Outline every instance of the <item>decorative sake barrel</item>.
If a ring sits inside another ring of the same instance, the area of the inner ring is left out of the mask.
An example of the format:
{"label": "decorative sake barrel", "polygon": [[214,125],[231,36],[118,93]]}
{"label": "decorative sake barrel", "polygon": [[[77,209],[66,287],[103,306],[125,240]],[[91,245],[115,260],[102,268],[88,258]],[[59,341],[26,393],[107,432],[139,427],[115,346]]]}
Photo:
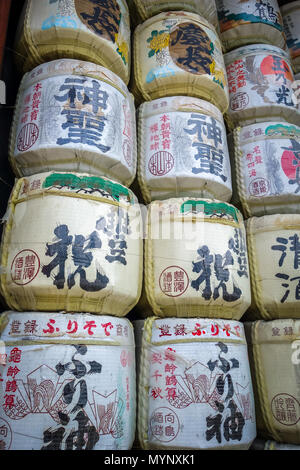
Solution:
{"label": "decorative sake barrel", "polygon": [[2,380],[0,404],[0,450],[130,450],[133,444],[135,429],[136,401],[135,358],[133,328],[129,321],[108,316],[98,317],[86,314],[64,314],[28,312],[24,313],[6,312],[0,318],[0,339],[5,344],[4,364],[0,366]]}
{"label": "decorative sake barrel", "polygon": [[252,218],[247,221],[247,236],[251,276],[253,304],[251,309],[256,318],[262,318],[266,320],[281,318],[300,318],[300,278],[299,274],[300,258],[300,214],[280,214]]}
{"label": "decorative sake barrel", "polygon": [[139,139],[138,143],[139,165],[138,177],[144,200],[148,203],[152,200],[183,196],[215,198],[226,201],[230,201],[232,193],[230,160],[228,150],[226,132],[222,114],[219,109],[210,103],[196,98],[181,96],[162,98],[142,104],[139,110]]}
{"label": "decorative sake barrel", "polygon": [[198,319],[158,319],[153,317],[146,320],[143,335],[138,402],[138,430],[141,446],[145,449],[221,449],[248,449],[256,436],[255,412],[251,379],[246,342],[243,325],[235,321],[214,320],[202,318]]}
{"label": "decorative sake barrel", "polygon": [[24,76],[19,91],[11,134],[10,151],[10,161],[17,176],[26,176],[50,170],[84,172],[111,177],[129,186],[135,177],[136,167],[136,138],[134,101],[125,84],[117,75],[102,67],[91,63],[68,59],[61,59],[39,66]]}
{"label": "decorative sake barrel", "polygon": [[154,314],[163,317],[199,317],[240,319],[251,303],[250,285],[245,230],[242,215],[234,206],[214,200],[202,199],[176,198],[163,201],[155,201],[149,206],[147,226],[148,231],[145,243],[145,283],[148,300],[152,307]]}
{"label": "decorative sake barrel", "polygon": [[89,61],[106,67],[118,75],[128,84],[130,73],[130,22],[128,6],[125,0],[96,1],[92,0],[27,0],[21,17],[16,40],[16,58],[24,71],[29,71],[37,65],[54,59],[65,58],[71,58]]}
{"label": "decorative sake barrel", "polygon": [[259,43],[265,43],[284,48],[286,45],[282,18],[279,6],[277,0],[268,0],[267,2],[260,0],[245,0],[241,1],[231,0],[216,0],[219,22],[221,38],[223,45],[227,51],[231,50],[243,45]]}
{"label": "decorative sake barrel", "polygon": [[236,125],[248,125],[256,122],[277,121],[285,121],[299,125],[299,113],[297,109],[297,103],[293,95],[293,90],[292,85],[294,80],[294,76],[290,63],[289,55],[277,47],[261,44],[242,47],[225,55],[225,60],[229,85],[230,100],[230,104],[228,112],[229,124],[233,127]]}
{"label": "decorative sake barrel", "polygon": [[291,444],[288,444],[278,443],[275,441],[269,440],[255,439],[250,449],[251,450],[300,450],[300,444],[299,446]]}
{"label": "decorative sake barrel", "polygon": [[295,72],[298,73],[300,72],[300,1],[298,0],[287,4],[281,7],[281,11],[283,18],[284,29],[287,39],[287,45],[289,49],[292,62]]}
{"label": "decorative sake barrel", "polygon": [[172,11],[159,14],[149,19],[137,27],[134,34],[134,80],[132,91],[140,100],[147,101],[167,96],[188,95],[204,99],[214,104],[224,113],[228,107],[228,88],[224,62],[220,40],[214,27],[199,15],[183,11],[177,12]]}
{"label": "decorative sake barrel", "polygon": [[300,156],[300,127],[281,122],[264,122],[235,129],[235,139],[234,163],[238,197],[242,205],[244,214],[247,217],[281,213],[300,213],[300,175],[298,167],[298,163]]}
{"label": "decorative sake barrel", "polygon": [[245,330],[248,346],[249,356],[254,392],[256,410],[257,428],[259,435],[287,444],[300,445],[300,393],[299,389],[300,371],[300,320],[285,319],[265,322],[261,321],[245,323]]}
{"label": "decorative sake barrel", "polygon": [[171,0],[173,1],[165,0],[161,1],[157,0],[128,0],[128,3],[133,15],[136,16],[138,21],[143,21],[163,11],[180,10],[184,9],[186,11],[196,13],[204,17],[208,22],[212,24],[217,28],[218,26],[218,20],[215,0],[202,0],[200,3],[199,0],[185,0],[184,3],[180,0]]}
{"label": "decorative sake barrel", "polygon": [[124,316],[134,307],[140,296],[142,277],[142,239],[139,231],[141,223],[139,206],[133,193],[122,185],[108,179],[79,174],[49,172],[18,180],[10,198],[2,242],[1,259],[1,291],[9,307],[15,310],[90,312],[94,313]]}

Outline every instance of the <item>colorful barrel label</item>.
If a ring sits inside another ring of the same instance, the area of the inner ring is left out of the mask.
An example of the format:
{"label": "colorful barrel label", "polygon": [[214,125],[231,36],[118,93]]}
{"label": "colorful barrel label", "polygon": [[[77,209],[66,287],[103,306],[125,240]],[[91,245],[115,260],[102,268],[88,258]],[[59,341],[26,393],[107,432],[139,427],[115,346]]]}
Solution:
{"label": "colorful barrel label", "polygon": [[286,35],[287,43],[290,53],[292,60],[297,59],[295,58],[300,58],[300,2],[295,2],[295,7],[292,11],[288,11],[286,14],[284,9],[283,12],[283,16],[284,30]]}
{"label": "colorful barrel label", "polygon": [[192,176],[218,182],[224,185],[231,191],[231,173],[225,125],[211,116],[199,113],[177,112],[167,112],[148,117],[142,120],[143,140],[146,144],[142,150],[146,154],[145,161],[145,180],[151,186],[152,181],[161,179],[163,184],[164,177],[183,178]]}
{"label": "colorful barrel label", "polygon": [[[98,155],[114,162],[118,159],[126,172],[127,178],[133,177],[136,159],[135,136],[135,116],[131,99],[109,83],[81,75],[62,75],[42,79],[27,88],[20,97],[15,138],[14,156],[21,158],[23,153],[54,148],[67,151],[76,150]],[[60,164],[60,160],[64,161],[64,157],[58,157],[48,156],[48,165]],[[101,168],[101,163],[95,163],[95,155],[90,158],[90,164]],[[43,71],[43,65],[36,72],[37,78]],[[37,164],[34,158],[32,164]]]}
{"label": "colorful barrel label", "polygon": [[269,196],[277,196],[289,194],[294,194],[296,195],[300,193],[300,128],[295,126],[282,123],[274,123],[270,122],[243,127],[241,131],[240,136],[240,146],[242,153],[242,158],[240,162],[247,197],[259,198]]}
{"label": "colorful barrel label", "polygon": [[227,72],[230,96],[230,104],[229,113],[233,116],[242,111],[263,107],[282,107],[293,110],[297,109],[297,102],[293,94],[292,84],[294,80],[294,76],[290,65],[286,59],[274,53],[255,53],[247,55],[247,51],[245,47],[245,57],[241,55],[226,66]]}
{"label": "colorful barrel label", "polygon": [[[151,348],[147,349],[147,370],[142,364],[142,384],[147,383],[147,393],[143,398],[143,405],[147,400],[148,410],[148,441],[149,445],[177,448],[228,448],[239,445],[249,446],[256,434],[254,404],[251,379],[243,328],[240,323],[215,320],[200,319],[193,320],[165,319],[155,321],[152,331]],[[234,337],[235,345],[229,341]]]}
{"label": "colorful barrel label", "polygon": [[245,24],[249,24],[262,23],[273,27],[277,29],[281,32],[283,29],[282,19],[277,0],[270,0],[266,1],[262,0],[254,0],[238,2],[234,0],[216,0],[221,33]]}
{"label": "colorful barrel label", "polygon": [[5,350],[1,355],[0,368],[1,385],[3,392],[0,402],[0,450],[71,450],[130,449],[134,438],[135,414],[135,395],[134,350],[132,329],[129,322],[117,320],[111,317],[94,317],[90,315],[72,315],[28,313],[24,314],[8,314],[5,338],[2,337]]}

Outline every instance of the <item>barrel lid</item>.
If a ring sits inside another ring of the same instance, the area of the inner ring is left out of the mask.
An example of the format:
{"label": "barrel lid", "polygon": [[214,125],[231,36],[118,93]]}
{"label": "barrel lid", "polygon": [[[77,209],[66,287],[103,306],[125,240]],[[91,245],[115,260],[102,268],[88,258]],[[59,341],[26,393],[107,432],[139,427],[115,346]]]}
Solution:
{"label": "barrel lid", "polygon": [[202,25],[212,30],[217,34],[214,26],[210,23],[203,17],[198,14],[190,12],[184,11],[166,11],[168,12],[163,12],[156,15],[148,19],[141,24],[136,27],[135,33],[139,33],[140,31],[145,29],[149,27],[153,24],[166,20],[171,20],[176,18],[181,20],[182,22],[191,21]]}
{"label": "barrel lid", "polygon": [[172,198],[167,200],[151,202],[149,210],[151,214],[157,213],[158,215],[175,217],[181,220],[190,220],[199,219],[199,221],[211,221],[218,222],[221,224],[226,224],[238,226],[243,224],[243,218],[241,213],[237,208],[230,204],[222,201],[211,199],[181,197],[183,198]]}
{"label": "barrel lid", "polygon": [[25,89],[44,79],[51,78],[57,76],[71,75],[88,77],[102,81],[104,81],[121,90],[124,94],[128,95],[130,94],[127,87],[123,81],[119,76],[102,66],[90,62],[73,59],[58,59],[40,65],[34,68],[31,72],[27,72],[24,76],[21,85],[21,89]]}
{"label": "barrel lid", "polygon": [[[270,344],[277,343],[290,343],[298,339],[300,345],[300,319],[278,319],[276,320],[265,321],[261,320],[253,322],[245,322],[244,324],[247,341],[248,344],[257,345],[255,344],[270,343]],[[291,359],[287,358],[289,360]]]}
{"label": "barrel lid", "polygon": [[21,202],[32,197],[43,196],[50,193],[69,196],[71,194],[75,197],[84,197],[85,199],[102,200],[108,200],[118,204],[132,205],[139,202],[131,190],[119,183],[104,177],[93,176],[86,174],[59,172],[52,171],[21,178],[16,184],[13,195],[17,202]]}
{"label": "barrel lid", "polygon": [[171,96],[173,97],[168,97],[156,99],[148,102],[144,102],[138,109],[144,118],[147,118],[155,115],[162,114],[170,112],[179,112],[200,113],[213,116],[216,119],[223,122],[223,116],[220,110],[216,106],[211,103],[201,99],[193,97],[187,96]]}
{"label": "barrel lid", "polygon": [[246,221],[246,228],[249,235],[254,235],[259,233],[276,231],[275,232],[279,235],[280,232],[284,230],[293,230],[295,229],[300,230],[300,214],[277,214],[273,215],[268,215],[260,217],[252,217]]}
{"label": "barrel lid", "polygon": [[89,344],[130,346],[134,346],[134,334],[132,325],[127,319],[114,317],[103,315],[99,316],[82,313],[75,314],[71,314],[48,312],[19,312],[9,311],[3,313],[0,317],[0,340],[7,345],[20,344],[26,345],[38,343],[72,344],[76,343],[83,344]]}
{"label": "barrel lid", "polygon": [[183,343],[192,343],[204,341],[218,342],[222,341],[238,343],[246,343],[243,323],[233,320],[210,319],[204,318],[163,318],[151,317],[145,321],[143,338],[148,343],[154,345]]}
{"label": "barrel lid", "polygon": [[270,54],[281,57],[290,63],[290,58],[289,53],[285,51],[278,47],[266,44],[253,44],[238,48],[224,55],[225,66],[227,66],[236,60],[247,57],[248,56],[261,54],[262,55],[270,55]]}

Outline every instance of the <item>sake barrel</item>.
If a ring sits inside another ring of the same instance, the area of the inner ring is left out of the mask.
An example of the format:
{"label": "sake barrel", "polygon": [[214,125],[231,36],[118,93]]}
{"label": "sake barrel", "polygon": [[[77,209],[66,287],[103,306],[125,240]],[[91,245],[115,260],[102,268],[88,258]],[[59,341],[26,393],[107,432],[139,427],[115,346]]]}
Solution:
{"label": "sake barrel", "polygon": [[117,180],[129,186],[134,179],[136,170],[136,137],[134,100],[123,81],[116,75],[103,67],[87,62],[69,59],[61,59],[41,65],[25,75],[20,86],[11,134],[10,149],[10,161],[17,176],[25,176],[53,170],[60,171],[75,171],[107,176]]}
{"label": "sake barrel", "polygon": [[259,43],[265,43],[277,46],[284,49],[286,42],[284,33],[283,22],[279,6],[277,0],[269,0],[266,2],[262,0],[245,0],[241,1],[231,0],[216,0],[219,22],[222,43],[227,51],[243,45]]}
{"label": "sake barrel", "polygon": [[228,152],[226,132],[222,114],[219,109],[210,103],[196,98],[181,96],[156,99],[150,102],[146,102],[140,106],[138,119],[139,129],[138,149],[139,163],[138,177],[144,200],[148,203],[152,200],[183,196],[215,198],[229,202],[232,194],[230,161]]}
{"label": "sake barrel", "polygon": [[275,441],[271,440],[256,439],[253,443],[250,449],[251,450],[300,450],[300,446],[295,445],[291,444],[287,444],[279,443]]}
{"label": "sake barrel", "polygon": [[281,49],[273,46],[259,44],[257,45],[246,46],[225,54],[225,60],[229,85],[230,101],[230,105],[228,111],[229,124],[232,126],[239,125],[248,125],[256,122],[273,121],[285,121],[299,125],[299,113],[297,109],[297,104],[294,98],[292,85],[294,80],[294,76],[290,63],[289,55]]}
{"label": "sake barrel", "polygon": [[280,213],[300,213],[300,178],[298,166],[300,147],[300,127],[282,122],[271,122],[273,121],[249,125],[235,130],[235,149],[234,153],[235,163],[235,176],[237,180],[237,193],[246,217],[257,216]]}
{"label": "sake barrel", "polygon": [[218,26],[218,20],[215,0],[204,0],[200,2],[199,0],[185,0],[184,3],[179,0],[171,0],[173,1],[165,0],[161,1],[155,0],[128,0],[129,6],[132,12],[132,15],[136,16],[138,21],[143,21],[163,11],[167,11],[182,10],[184,6],[184,11],[196,13],[204,17],[208,22],[212,24],[217,28]]}
{"label": "sake barrel", "polygon": [[158,319],[153,317],[146,320],[143,334],[138,403],[138,430],[141,446],[145,449],[221,449],[248,449],[256,436],[255,412],[247,349],[243,325],[236,321],[227,321],[202,318],[188,319],[182,318]]}
{"label": "sake barrel", "polygon": [[259,435],[287,444],[300,445],[300,395],[299,391],[300,355],[300,320],[284,319],[265,322],[261,321],[245,323],[245,331],[247,340],[254,392],[256,410],[257,430]]}
{"label": "sake barrel", "polygon": [[281,11],[283,18],[284,30],[286,35],[287,41],[287,45],[289,49],[291,57],[295,72],[298,73],[300,72],[300,0],[286,4],[281,7]]}
{"label": "sake barrel", "polygon": [[[135,342],[136,350],[135,348],[136,356],[135,354],[136,360],[136,377],[137,397],[138,395],[138,382],[139,378],[140,362],[141,357],[142,337],[144,324],[144,320],[138,319],[140,320],[134,320],[132,323],[134,331]],[[138,438],[138,431],[136,426],[135,442],[134,440],[133,448],[136,449],[140,449],[140,446]],[[138,419],[138,415],[137,414],[136,419]]]}
{"label": "sake barrel", "polygon": [[251,309],[256,318],[268,320],[280,318],[300,318],[300,298],[299,255],[300,245],[299,241],[300,233],[300,214],[280,214],[252,218],[247,221],[247,236],[251,276],[253,304]]}
{"label": "sake barrel", "polygon": [[18,180],[10,198],[1,248],[1,291],[10,308],[17,310],[88,312],[124,316],[134,307],[140,296],[142,276],[142,241],[140,231],[140,210],[133,193],[125,187],[111,180],[82,174],[48,172]]}
{"label": "sake barrel", "polygon": [[37,65],[54,59],[65,58],[72,58],[90,61],[108,68],[118,75],[128,84],[130,73],[130,23],[128,6],[125,0],[96,1],[92,0],[61,0],[57,1],[39,0],[27,0],[24,6],[23,14],[20,19],[16,41],[16,57],[21,68],[25,71],[31,70]]}
{"label": "sake barrel", "polygon": [[72,314],[25,312],[27,313],[6,312],[0,318],[1,340],[5,346],[4,363],[0,368],[3,382],[0,403],[1,450],[130,450],[134,441],[136,407],[135,358],[133,328],[129,321],[109,316],[97,317],[87,314]]}
{"label": "sake barrel", "polygon": [[228,107],[228,88],[224,62],[220,40],[214,27],[199,15],[187,12],[170,11],[159,14],[147,20],[136,28],[134,35],[134,80],[132,90],[133,94],[144,101],[148,101],[166,96],[187,95],[205,99],[218,107],[224,113]]}
{"label": "sake barrel", "polygon": [[239,320],[251,303],[250,285],[245,230],[242,215],[234,206],[217,200],[180,198],[168,199],[170,200],[152,202],[148,209],[147,236],[145,243],[145,284],[148,300],[155,315],[162,317],[198,317],[221,318]]}

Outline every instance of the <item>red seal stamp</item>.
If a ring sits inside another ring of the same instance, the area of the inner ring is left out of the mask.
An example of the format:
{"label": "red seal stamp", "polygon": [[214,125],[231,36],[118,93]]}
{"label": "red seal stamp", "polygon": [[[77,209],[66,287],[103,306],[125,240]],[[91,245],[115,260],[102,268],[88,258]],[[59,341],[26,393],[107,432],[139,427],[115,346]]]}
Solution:
{"label": "red seal stamp", "polygon": [[34,280],[38,273],[40,269],[40,261],[38,255],[34,251],[30,250],[23,250],[16,255],[12,263],[11,268],[11,274],[12,280],[15,284],[23,286],[28,284]]}
{"label": "red seal stamp", "polygon": [[0,419],[0,451],[3,450],[9,450],[11,446],[12,440],[12,432],[10,426],[7,422],[7,421],[1,418]]}
{"label": "red seal stamp", "polygon": [[125,160],[130,167],[132,166],[132,147],[130,141],[127,139],[126,138],[123,144],[123,153]]}
{"label": "red seal stamp", "polygon": [[272,413],[275,419],[280,423],[287,426],[291,426],[296,425],[300,418],[300,405],[297,399],[291,395],[284,393],[275,396],[272,400],[271,405]]}
{"label": "red seal stamp", "polygon": [[163,271],[160,276],[159,281],[160,288],[163,293],[168,296],[173,297],[177,297],[183,295],[187,289],[189,285],[189,279],[188,275],[185,270],[178,266],[170,266]]}
{"label": "red seal stamp", "polygon": [[270,190],[270,184],[268,180],[260,177],[261,178],[255,178],[249,185],[249,192],[251,196],[258,197],[264,196],[269,194]]}
{"label": "red seal stamp", "polygon": [[247,93],[245,92],[239,92],[232,97],[230,101],[230,107],[232,111],[239,111],[247,107],[249,103],[249,97]]}
{"label": "red seal stamp", "polygon": [[160,151],[156,153],[150,158],[150,160],[148,166],[150,173],[155,176],[163,176],[170,172],[173,169],[174,165],[174,160],[173,155],[166,151]]}
{"label": "red seal stamp", "polygon": [[37,140],[39,136],[39,129],[37,125],[33,123],[29,123],[24,126],[23,127],[19,133],[17,140],[17,147],[20,152],[22,152],[26,151],[34,145]]}
{"label": "red seal stamp", "polygon": [[158,441],[165,442],[171,442],[177,437],[179,430],[180,425],[179,420],[175,412],[170,409],[166,407],[162,407],[156,409],[152,414],[150,421],[150,426],[152,434]]}

